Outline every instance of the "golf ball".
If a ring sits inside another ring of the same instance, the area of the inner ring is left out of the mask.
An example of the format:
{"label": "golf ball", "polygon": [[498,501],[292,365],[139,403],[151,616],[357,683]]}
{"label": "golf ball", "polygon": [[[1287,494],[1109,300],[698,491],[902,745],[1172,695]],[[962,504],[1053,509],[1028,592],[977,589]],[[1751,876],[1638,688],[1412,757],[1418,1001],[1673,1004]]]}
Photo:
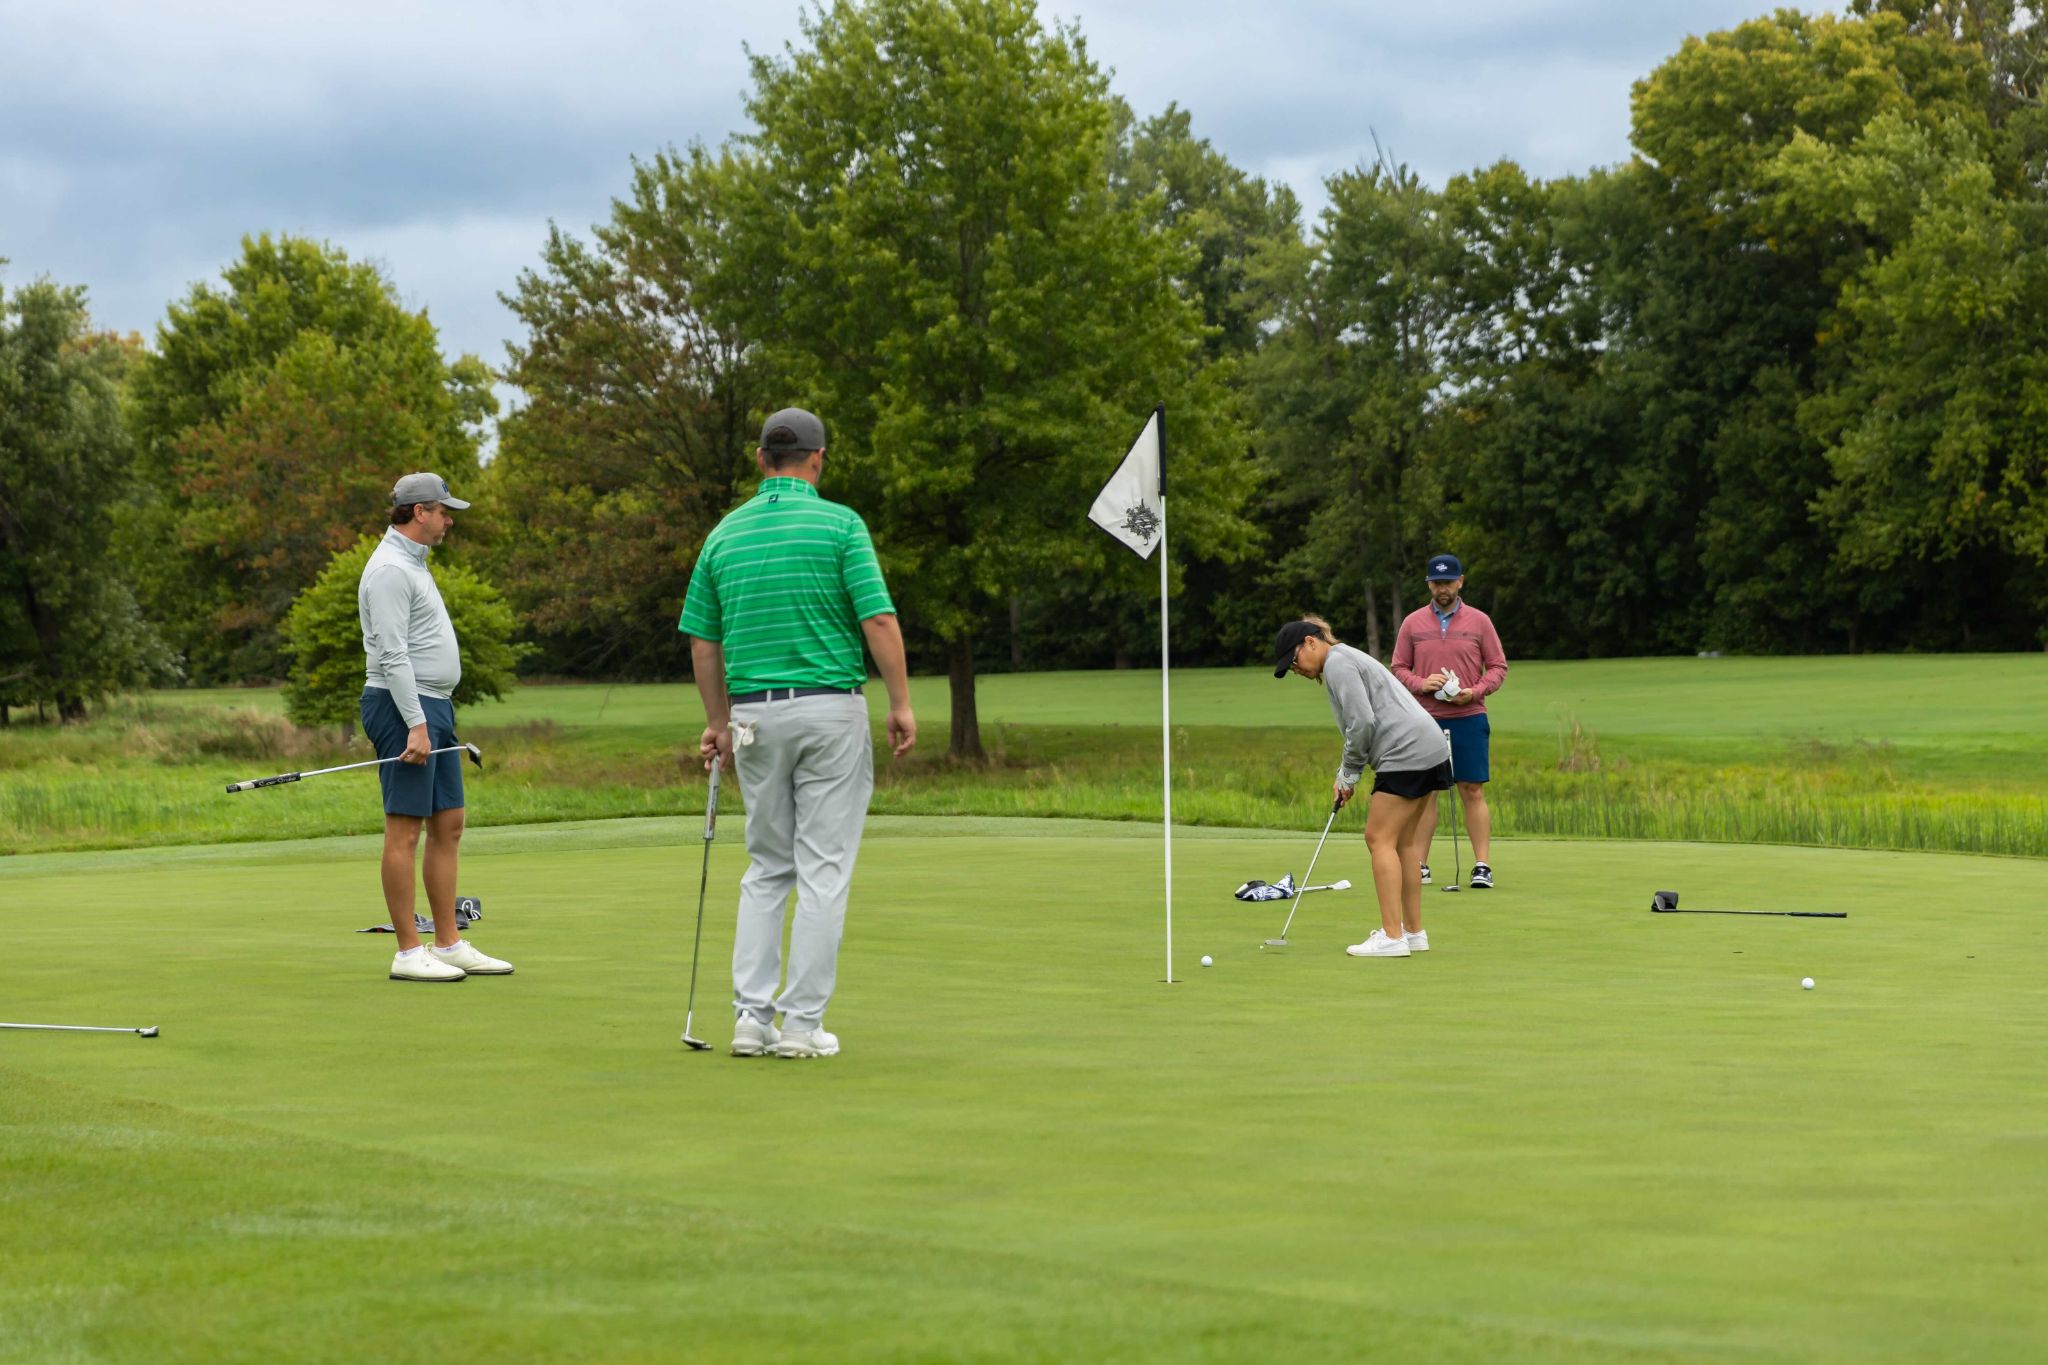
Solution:
{"label": "golf ball", "polygon": [[1212,957],[1208,955],[1204,955],[1200,960],[1201,965],[1206,968],[1213,965],[1213,961]]}
{"label": "golf ball", "polygon": [[1810,990],[1814,989],[1815,984],[1814,979],[1810,977],[1802,978],[1801,984],[1803,989]]}

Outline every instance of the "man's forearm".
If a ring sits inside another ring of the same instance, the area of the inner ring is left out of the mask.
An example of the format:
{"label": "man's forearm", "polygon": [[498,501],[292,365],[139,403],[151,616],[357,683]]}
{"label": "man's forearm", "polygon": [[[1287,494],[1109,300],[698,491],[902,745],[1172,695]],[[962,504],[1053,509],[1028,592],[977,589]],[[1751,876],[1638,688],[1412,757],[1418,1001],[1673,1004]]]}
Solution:
{"label": "man's forearm", "polygon": [[691,648],[694,676],[706,716],[707,728],[724,729],[730,720],[730,709],[724,671],[722,645],[718,642],[693,638]]}
{"label": "man's forearm", "polygon": [[868,647],[887,689],[891,706],[901,708],[909,705],[907,666],[904,646],[899,623],[895,615],[887,614],[868,618],[861,623]]}

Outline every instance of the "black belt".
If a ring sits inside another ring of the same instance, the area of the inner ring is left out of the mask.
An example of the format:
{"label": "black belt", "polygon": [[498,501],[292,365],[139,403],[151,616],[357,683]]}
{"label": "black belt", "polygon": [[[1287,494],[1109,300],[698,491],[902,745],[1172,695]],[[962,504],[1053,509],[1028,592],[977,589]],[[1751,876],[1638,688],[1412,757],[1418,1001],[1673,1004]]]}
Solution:
{"label": "black belt", "polygon": [[777,701],[824,695],[861,695],[863,688],[856,686],[851,688],[823,687],[796,687],[772,688],[730,696],[729,704],[735,705]]}

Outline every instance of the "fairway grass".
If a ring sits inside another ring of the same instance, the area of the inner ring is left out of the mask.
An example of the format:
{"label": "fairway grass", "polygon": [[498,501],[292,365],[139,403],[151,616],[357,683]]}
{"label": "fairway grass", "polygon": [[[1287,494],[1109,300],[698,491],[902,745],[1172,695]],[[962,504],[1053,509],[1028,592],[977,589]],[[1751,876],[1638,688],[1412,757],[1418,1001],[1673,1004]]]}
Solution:
{"label": "fairway grass", "polygon": [[[2048,964],[2026,862],[1872,852],[1518,840],[1495,849],[1502,889],[1425,900],[1435,950],[1411,961],[1353,961],[1341,952],[1372,920],[1364,890],[1306,901],[1285,954],[1257,949],[1282,915],[1228,897],[1240,880],[1302,872],[1315,832],[1181,831],[1176,838],[1178,985],[1163,985],[1157,828],[1080,821],[875,819],[863,853],[831,1025],[847,1051],[829,1062],[740,1061],[678,1045],[699,854],[694,820],[623,820],[472,832],[462,888],[485,899],[478,944],[519,964],[517,976],[426,991],[382,980],[392,941],[348,932],[379,918],[372,840],[343,839],[0,859],[5,1019],[163,1027],[162,1038],[0,1032],[0,1359],[45,1361],[887,1359],[1891,1360],[2029,1358],[2048,1337]],[[722,1045],[738,829],[714,844],[697,1032]],[[1649,915],[1649,892],[1669,887],[1689,906],[1849,910],[1846,921]],[[1366,883],[1354,819],[1345,816],[1317,873]]]}

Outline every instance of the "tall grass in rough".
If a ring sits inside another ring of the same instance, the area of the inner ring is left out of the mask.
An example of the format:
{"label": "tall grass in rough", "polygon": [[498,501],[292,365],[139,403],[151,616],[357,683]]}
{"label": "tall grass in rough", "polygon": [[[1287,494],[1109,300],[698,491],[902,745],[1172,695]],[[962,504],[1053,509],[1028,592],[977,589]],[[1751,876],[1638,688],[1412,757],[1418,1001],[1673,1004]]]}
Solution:
{"label": "tall grass in rough", "polygon": [[[1568,714],[1554,735],[1497,733],[1490,798],[1497,835],[1758,842],[2041,856],[2048,848],[2048,779],[2031,759],[2008,757],[1997,781],[1947,778],[1894,744],[1761,741],[1666,744],[1649,757],[1603,740]],[[164,705],[145,698],[122,701],[83,726],[17,726],[0,732],[0,852],[253,840],[368,832],[382,826],[375,774],[365,770],[229,797],[226,781],[368,758],[367,746],[334,730],[303,730],[256,708]],[[1058,816],[1155,822],[1161,809],[1158,732],[1142,728],[992,724],[983,732],[991,755],[987,765],[959,766],[932,752],[877,762],[876,813]],[[488,825],[701,812],[704,787],[689,727],[608,728],[534,721],[462,731],[486,750],[487,771],[468,774],[470,823]],[[1183,824],[1298,829],[1321,822],[1337,750],[1334,735],[1298,728],[1185,727],[1175,731],[1175,819]],[[733,783],[723,797],[729,811],[743,806]]]}

